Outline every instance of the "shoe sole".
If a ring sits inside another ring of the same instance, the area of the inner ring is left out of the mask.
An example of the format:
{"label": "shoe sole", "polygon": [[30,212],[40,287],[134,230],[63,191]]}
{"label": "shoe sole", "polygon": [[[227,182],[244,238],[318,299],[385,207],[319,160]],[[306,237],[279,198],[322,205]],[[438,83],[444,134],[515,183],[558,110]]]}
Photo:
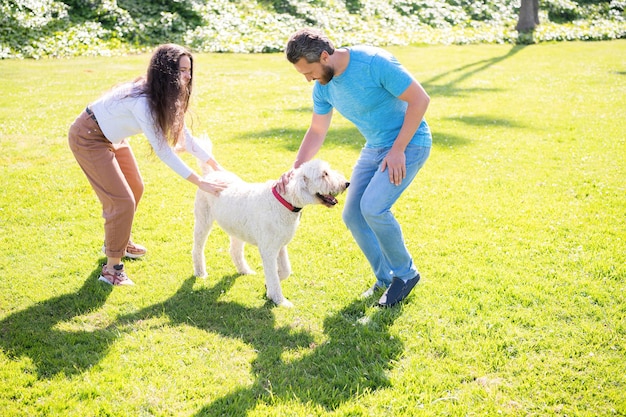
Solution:
{"label": "shoe sole", "polygon": [[383,287],[377,286],[375,287],[371,287],[360,295],[360,299],[365,299],[369,298],[373,296],[377,293],[385,291],[387,287]]}
{"label": "shoe sole", "polygon": [[133,281],[129,279],[125,281],[122,281],[122,283],[116,285],[112,283],[105,277],[101,275],[98,280],[104,282],[109,285],[112,286],[131,286],[135,285]]}
{"label": "shoe sole", "polygon": [[131,259],[137,259],[142,257],[145,256],[146,253],[138,254],[132,254],[126,251],[124,256]]}
{"label": "shoe sole", "polygon": [[103,276],[101,275],[98,280],[103,282],[109,285],[113,286],[113,284],[107,279]]}

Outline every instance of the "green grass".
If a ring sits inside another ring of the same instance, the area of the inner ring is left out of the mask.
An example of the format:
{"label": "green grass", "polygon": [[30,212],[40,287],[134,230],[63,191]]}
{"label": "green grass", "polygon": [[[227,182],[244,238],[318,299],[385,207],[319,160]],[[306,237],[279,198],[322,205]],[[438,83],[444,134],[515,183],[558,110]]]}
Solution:
{"label": "green grass", "polygon": [[[194,187],[178,177],[152,155],[143,137],[132,139],[147,187],[135,221],[134,239],[150,248],[145,259],[126,263],[135,288],[108,288],[97,281],[103,235],[99,204],[65,143],[69,125],[86,104],[117,82],[134,78],[145,70],[149,56],[30,61],[0,61],[0,414],[6,416],[39,415],[62,416],[373,416],[510,415],[601,416],[626,415],[626,40],[608,42],[547,44],[529,46],[484,45],[391,48],[424,85],[432,97],[427,117],[435,136],[432,157],[394,209],[423,278],[404,305],[383,311],[357,296],[373,282],[371,271],[341,221],[340,208],[308,207],[289,249],[294,273],[282,286],[295,309],[276,308],[265,299],[259,252],[251,246],[246,253],[257,276],[237,276],[228,256],[227,236],[216,227],[208,242],[209,279],[193,279],[191,259]],[[208,133],[219,162],[251,182],[273,179],[289,168],[311,116],[310,86],[280,54],[258,55],[197,54],[196,86],[191,123],[196,134]],[[337,114],[320,156],[348,176],[362,142],[356,130]]]}

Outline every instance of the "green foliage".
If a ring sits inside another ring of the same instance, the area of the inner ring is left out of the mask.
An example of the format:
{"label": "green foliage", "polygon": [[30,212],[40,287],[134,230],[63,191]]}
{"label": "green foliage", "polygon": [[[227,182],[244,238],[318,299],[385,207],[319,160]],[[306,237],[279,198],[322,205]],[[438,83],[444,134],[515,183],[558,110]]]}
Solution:
{"label": "green foliage", "polygon": [[135,50],[142,51],[164,42],[183,43],[200,52],[272,52],[281,51],[288,36],[296,27],[315,26],[325,29],[338,44],[367,43],[377,45],[500,43],[535,42],[571,39],[612,39],[625,37],[624,0],[601,1],[541,0],[541,21],[545,28],[534,33],[527,40],[519,39],[514,29],[520,2],[511,0],[460,1],[456,0],[315,0],[161,0],[157,1],[139,0],[0,0],[0,58],[88,55],[107,55]]}
{"label": "green foliage", "polygon": [[25,52],[27,56],[31,56],[31,51],[36,48],[36,40],[63,27],[67,17],[67,8],[64,4],[51,0],[28,1],[24,0],[0,0],[0,58],[18,56]]}
{"label": "green foliage", "polygon": [[548,17],[551,21],[561,23],[566,22],[570,22],[580,17],[582,9],[578,5],[578,4],[571,0],[550,0],[544,2],[544,6],[548,14]]}
{"label": "green foliage", "polygon": [[602,20],[611,18],[618,22],[624,20],[624,12],[626,8],[626,1],[622,0],[602,1],[591,0],[587,1],[559,0],[542,0],[541,6],[547,14],[549,21],[556,23],[569,23],[581,20],[585,20],[590,23],[598,20]]}
{"label": "green foliage", "polygon": [[144,2],[138,2],[134,0],[118,0],[119,7],[127,11],[134,23],[134,27],[128,38],[137,43],[149,45],[168,42],[182,42],[182,34],[202,24],[202,18],[196,10],[200,3],[195,1],[185,0],[167,0]]}

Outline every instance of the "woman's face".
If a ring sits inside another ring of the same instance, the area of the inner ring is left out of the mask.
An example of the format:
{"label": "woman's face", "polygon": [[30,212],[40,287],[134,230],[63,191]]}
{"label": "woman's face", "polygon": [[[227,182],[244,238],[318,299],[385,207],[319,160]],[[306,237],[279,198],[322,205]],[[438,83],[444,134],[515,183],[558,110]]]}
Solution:
{"label": "woman's face", "polygon": [[182,55],[179,60],[179,70],[181,83],[184,85],[188,85],[190,83],[192,76],[192,66],[190,58],[186,55]]}

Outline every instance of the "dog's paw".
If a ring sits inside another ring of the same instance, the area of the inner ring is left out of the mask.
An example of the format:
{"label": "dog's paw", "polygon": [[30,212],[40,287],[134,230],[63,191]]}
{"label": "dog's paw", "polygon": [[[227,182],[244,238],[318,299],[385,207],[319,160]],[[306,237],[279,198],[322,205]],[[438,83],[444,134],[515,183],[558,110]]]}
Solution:
{"label": "dog's paw", "polygon": [[276,303],[278,306],[288,308],[292,308],[294,307],[293,303],[288,300],[285,297],[282,302],[278,303]]}
{"label": "dog's paw", "polygon": [[256,272],[254,270],[247,268],[249,269],[246,269],[238,270],[238,273],[242,275],[256,275]]}
{"label": "dog's paw", "polygon": [[209,275],[205,272],[202,272],[198,273],[194,273],[194,276],[197,278],[207,278],[208,276]]}

